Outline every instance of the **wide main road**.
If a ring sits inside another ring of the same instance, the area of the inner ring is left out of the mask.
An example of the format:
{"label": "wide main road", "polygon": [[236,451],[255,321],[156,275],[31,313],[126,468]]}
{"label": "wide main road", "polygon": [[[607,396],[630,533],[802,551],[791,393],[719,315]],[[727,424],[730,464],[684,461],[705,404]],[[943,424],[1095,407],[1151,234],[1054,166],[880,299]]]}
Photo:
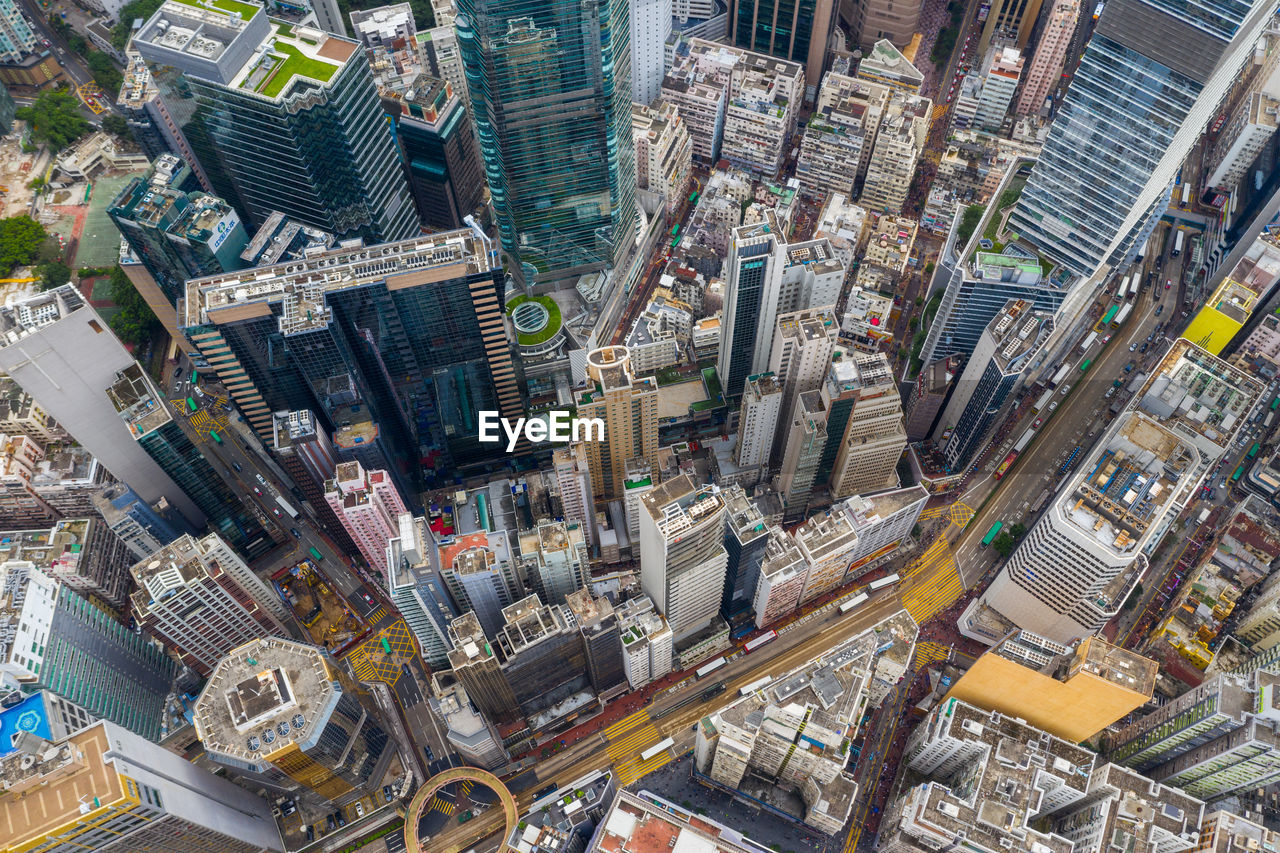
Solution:
{"label": "wide main road", "polygon": [[[1105,397],[1116,378],[1127,384],[1147,364],[1155,364],[1167,348],[1166,341],[1154,340],[1145,355],[1128,349],[1132,344],[1140,348],[1160,321],[1179,318],[1173,290],[1165,291],[1161,280],[1144,293],[1140,293],[1128,323],[1112,332],[1112,341],[1098,352],[1096,346],[1087,355],[1074,348],[1067,363],[1074,367],[1063,383],[1073,386],[1067,397],[1056,391],[1057,409],[1037,431],[1037,435],[1010,472],[999,483],[987,477],[973,485],[961,500],[976,507],[999,486],[999,490],[961,535],[954,552],[966,589],[974,587],[998,558],[996,552],[978,547],[980,540],[995,521],[1030,523],[1029,508],[1043,489],[1054,491],[1059,483],[1058,469],[1072,449],[1082,446],[1086,450],[1111,421],[1108,410],[1115,397]],[[1030,427],[1035,415],[1029,415],[1009,432],[1006,442],[991,452],[988,465],[992,467],[999,464],[1017,439]],[[1091,367],[1084,375],[1075,367],[1087,357],[1093,358]],[[1136,363],[1133,373],[1125,373],[1123,367],[1132,360]],[[1153,316],[1157,305],[1166,304],[1160,319]]]}
{"label": "wide main road", "polygon": [[[802,665],[877,624],[902,609],[900,597],[889,591],[842,616],[834,606],[797,625],[751,654],[739,657],[701,681],[690,681],[668,693],[656,695],[650,705],[595,736],[578,742],[536,765],[538,783],[515,797],[521,814],[529,809],[538,791],[553,783],[558,786],[570,783],[591,771],[612,765],[618,776],[619,788],[656,769],[687,749],[694,739],[692,728],[696,721],[736,701],[738,688],[765,676],[776,677]],[[485,838],[502,827],[501,810],[492,809],[464,824],[457,824],[427,841],[423,850],[448,849]],[[705,702],[696,701],[667,714],[662,712],[719,681],[726,682],[726,691]],[[668,735],[676,742],[675,748],[640,764],[639,753]]]}

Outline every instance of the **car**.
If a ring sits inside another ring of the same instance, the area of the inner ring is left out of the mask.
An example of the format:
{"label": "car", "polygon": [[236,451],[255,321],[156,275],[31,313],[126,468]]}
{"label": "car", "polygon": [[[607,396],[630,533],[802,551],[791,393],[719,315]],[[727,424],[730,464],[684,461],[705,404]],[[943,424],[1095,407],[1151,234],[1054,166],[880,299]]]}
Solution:
{"label": "car", "polygon": [[1154,338],[1155,337],[1154,333],[1148,335],[1147,340],[1149,342],[1151,342]]}
{"label": "car", "polygon": [[335,828],[336,822],[336,817],[335,813],[330,813],[332,814],[327,815],[325,823],[326,823],[326,829],[331,831]]}
{"label": "car", "polygon": [[1055,411],[1058,405],[1058,401],[1057,400],[1050,402],[1047,410],[1051,412]]}
{"label": "car", "polygon": [[314,841],[314,829],[311,824],[306,825],[304,834],[307,842],[310,842]]}
{"label": "car", "polygon": [[1145,353],[1149,347],[1149,343],[1143,343],[1140,348],[1140,353]]}
{"label": "car", "polygon": [[1064,397],[1069,394],[1072,388],[1071,384],[1065,384],[1061,386],[1061,393]]}
{"label": "car", "polygon": [[266,485],[266,481],[261,474],[257,474],[256,479],[261,485]]}
{"label": "car", "polygon": [[297,539],[301,539],[301,535],[300,531],[296,528],[291,528],[291,534]]}
{"label": "car", "polygon": [[364,817],[364,808],[362,802],[357,802],[355,805],[355,811],[358,818]]}
{"label": "car", "polygon": [[1166,281],[1164,285],[1164,289],[1167,290],[1171,288],[1171,283],[1172,285],[1171,279],[1166,279]]}
{"label": "car", "polygon": [[292,814],[296,811],[296,803],[290,799],[281,805],[281,812],[282,816],[288,816]]}
{"label": "car", "polygon": [[373,606],[375,603],[371,596],[365,592],[361,592],[361,596],[365,602]]}
{"label": "car", "polygon": [[1110,341],[1112,336],[1110,335],[1109,335],[1102,337],[1101,342],[1104,346],[1105,345]]}
{"label": "car", "polygon": [[346,820],[344,816],[341,812],[336,812],[336,819],[338,827],[344,827],[346,824]]}
{"label": "car", "polygon": [[242,472],[243,470],[242,466],[237,462],[232,461],[232,465],[233,469],[238,472]]}
{"label": "car", "polygon": [[277,517],[281,517],[282,514],[279,508],[273,507],[272,510],[273,514],[277,516]]}
{"label": "car", "polygon": [[1105,395],[1105,398],[1109,399],[1113,397],[1116,393],[1117,389],[1114,387],[1108,389]]}
{"label": "car", "polygon": [[261,496],[262,492],[257,486],[253,487],[253,491],[256,495]]}
{"label": "car", "polygon": [[1043,422],[1043,417],[1039,417],[1033,422],[1032,427],[1034,429],[1039,428]]}
{"label": "car", "polygon": [[393,788],[389,785],[384,785],[382,789],[383,794],[385,802],[390,803],[393,797]]}
{"label": "car", "polygon": [[1159,317],[1163,312],[1165,305],[1161,304],[1156,307],[1155,316]]}
{"label": "car", "polygon": [[1135,352],[1137,348],[1137,344],[1135,343],[1130,345],[1129,350],[1131,352]]}

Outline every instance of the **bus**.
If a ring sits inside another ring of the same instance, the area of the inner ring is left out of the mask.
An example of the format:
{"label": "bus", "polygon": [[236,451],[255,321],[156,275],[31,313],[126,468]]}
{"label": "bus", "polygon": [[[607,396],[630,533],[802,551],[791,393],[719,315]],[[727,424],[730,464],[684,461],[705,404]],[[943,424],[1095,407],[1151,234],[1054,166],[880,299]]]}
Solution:
{"label": "bus", "polygon": [[1054,387],[1058,386],[1064,378],[1065,379],[1070,370],[1069,365],[1063,364],[1055,374],[1053,378],[1049,384]]}
{"label": "bus", "polygon": [[870,591],[875,591],[898,582],[901,578],[897,573],[893,573],[872,582],[867,586]]}
{"label": "bus", "polygon": [[1039,511],[1051,493],[1048,489],[1044,489],[1032,504],[1029,511],[1034,514]]}
{"label": "bus", "polygon": [[1275,397],[1270,404],[1270,410],[1275,412],[1279,406],[1280,408],[1280,396]]}
{"label": "bus", "polygon": [[739,690],[739,696],[744,697],[766,687],[771,683],[772,679],[766,676],[742,687]]}
{"label": "bus", "polygon": [[1079,347],[1082,352],[1088,351],[1096,342],[1098,339],[1098,331],[1092,331],[1084,338]]}
{"label": "bus", "polygon": [[216,431],[210,430],[209,434],[213,441],[218,444],[223,444],[222,440],[220,436]]}
{"label": "bus", "polygon": [[1112,326],[1117,328],[1124,323],[1132,312],[1133,304],[1131,303],[1126,303],[1112,321]]}
{"label": "bus", "polygon": [[186,400],[190,412],[193,413],[198,410],[198,406],[193,397],[187,397]]}
{"label": "bus", "polygon": [[1004,476],[1017,458],[1020,452],[1014,449],[1006,457],[997,468],[992,477],[997,480]]}
{"label": "bus", "polygon": [[840,605],[838,609],[840,614],[845,614],[867,601],[869,597],[866,592],[860,592]]}
{"label": "bus", "polygon": [[680,231],[681,227],[677,222],[672,228],[670,233],[673,237],[678,235]]}
{"label": "bus", "polygon": [[295,509],[280,496],[276,496],[276,502],[279,506],[290,518],[294,519],[298,518],[299,514]]}
{"label": "bus", "polygon": [[777,637],[776,631],[771,630],[750,641],[743,646],[744,653],[749,653],[763,645],[771,641]]}
{"label": "bus", "polygon": [[1257,456],[1260,450],[1260,443],[1255,442],[1250,449],[1246,457],[1252,459]]}
{"label": "bus", "polygon": [[688,197],[688,202],[695,205],[698,200],[699,196],[698,190],[693,190]]}
{"label": "bus", "polygon": [[986,534],[981,541],[980,547],[984,548],[990,545],[993,540],[997,537],[1004,525],[1003,521],[998,520],[991,526]]}
{"label": "bus", "polygon": [[310,547],[309,552],[310,556],[317,562],[320,562],[324,560],[324,556],[314,547]]}
{"label": "bus", "polygon": [[1231,483],[1238,483],[1243,475],[1245,469],[1245,465],[1240,465],[1233,474],[1231,478]]}
{"label": "bus", "polygon": [[671,737],[667,737],[640,753],[641,762],[646,762],[664,751],[673,747],[675,743]]}
{"label": "bus", "polygon": [[1034,435],[1035,429],[1029,428],[1022,435],[1015,444],[1013,449],[1017,452],[1021,452],[1027,446]]}
{"label": "bus", "polygon": [[1079,369],[1082,373],[1088,371],[1092,363],[1092,359],[1086,359],[1079,365]]}
{"label": "bus", "polygon": [[1113,304],[1108,309],[1102,319],[1101,324],[1104,326],[1108,324],[1113,320],[1120,308],[1120,304]]}
{"label": "bus", "polygon": [[198,371],[193,369],[191,379],[191,384],[194,385],[198,384]]}
{"label": "bus", "polygon": [[1175,257],[1181,254],[1183,248],[1185,232],[1179,229],[1176,233],[1174,246],[1171,252],[1171,256]]}
{"label": "bus", "polygon": [[699,680],[703,678],[726,664],[725,658],[721,656],[695,670],[695,677]]}

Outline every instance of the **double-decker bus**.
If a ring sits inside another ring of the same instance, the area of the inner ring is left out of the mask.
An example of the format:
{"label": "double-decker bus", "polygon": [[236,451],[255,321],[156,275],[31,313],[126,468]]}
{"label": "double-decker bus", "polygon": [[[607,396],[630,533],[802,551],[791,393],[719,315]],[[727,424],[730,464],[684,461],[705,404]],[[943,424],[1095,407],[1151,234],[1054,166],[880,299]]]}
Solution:
{"label": "double-decker bus", "polygon": [[763,645],[771,641],[777,637],[776,631],[771,630],[743,645],[744,653],[749,653]]}

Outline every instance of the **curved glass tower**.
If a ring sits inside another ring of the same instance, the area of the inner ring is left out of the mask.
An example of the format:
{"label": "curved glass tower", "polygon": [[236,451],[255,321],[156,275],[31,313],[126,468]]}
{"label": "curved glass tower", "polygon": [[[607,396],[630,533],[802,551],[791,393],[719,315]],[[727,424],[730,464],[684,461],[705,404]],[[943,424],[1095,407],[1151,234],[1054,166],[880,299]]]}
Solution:
{"label": "curved glass tower", "polygon": [[634,239],[635,185],[634,151],[631,136],[631,77],[627,2],[623,0],[459,0],[456,24],[483,159],[502,244],[513,272],[538,281],[553,281],[603,269],[616,263]]}

